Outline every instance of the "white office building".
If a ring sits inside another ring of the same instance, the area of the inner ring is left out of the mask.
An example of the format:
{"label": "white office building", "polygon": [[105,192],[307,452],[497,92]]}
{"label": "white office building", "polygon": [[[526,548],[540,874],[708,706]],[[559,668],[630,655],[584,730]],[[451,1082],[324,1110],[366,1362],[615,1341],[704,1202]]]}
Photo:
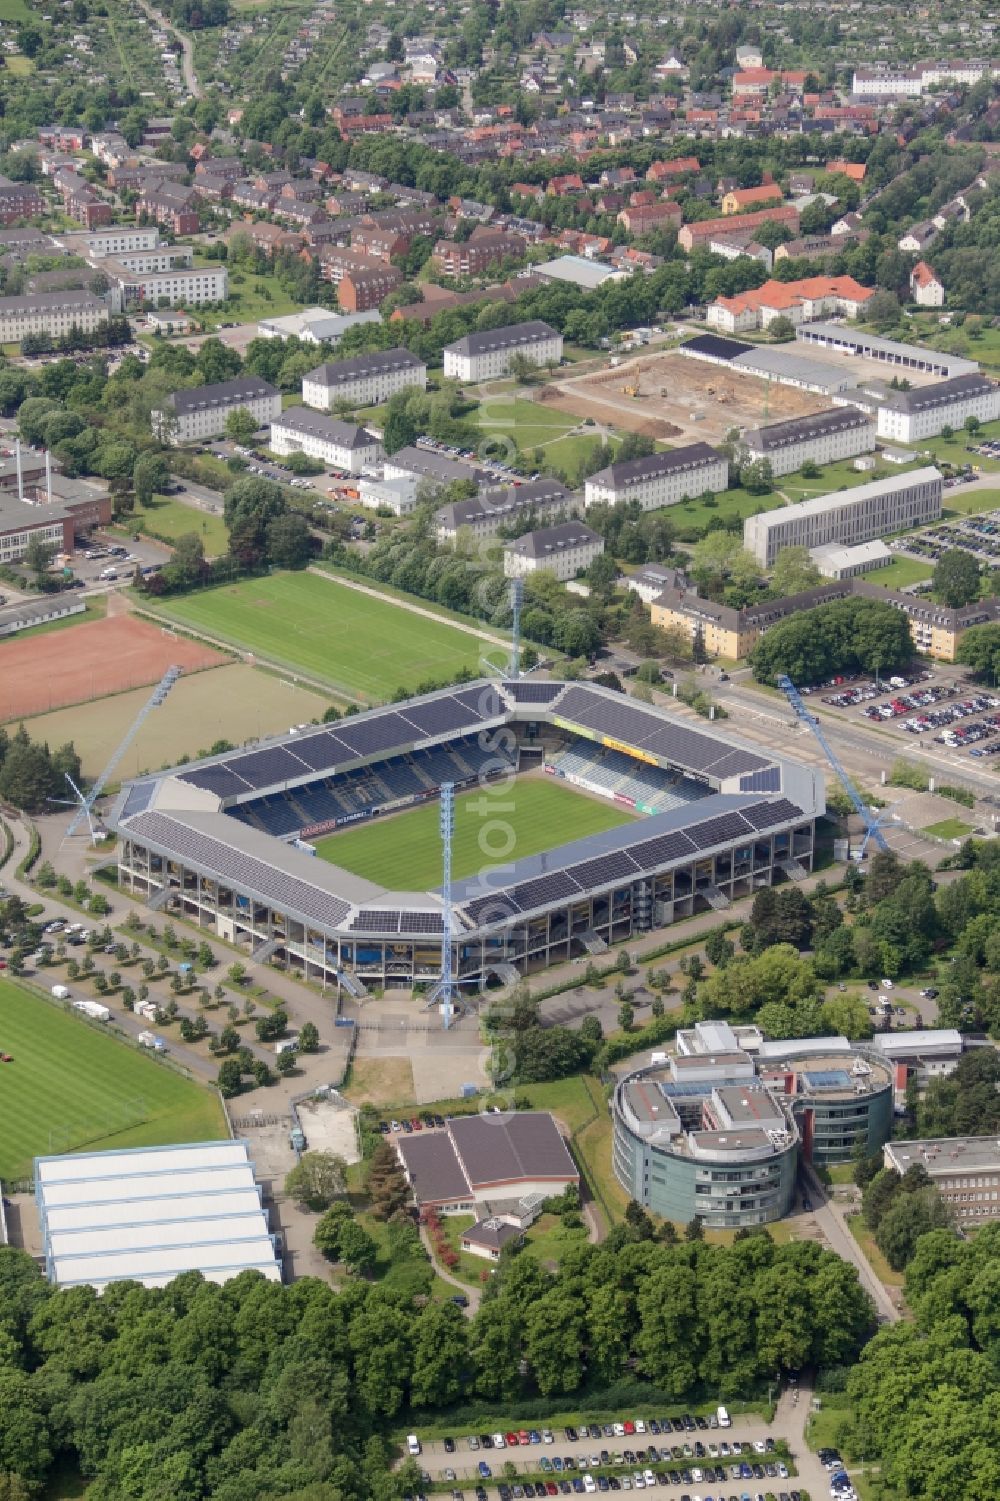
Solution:
{"label": "white office building", "polygon": [[768,460],[776,477],[797,471],[807,460],[822,465],[857,456],[875,449],[876,426],[866,412],[843,407],[747,430],[740,439],[740,447],[749,460]]}
{"label": "white office building", "polygon": [[364,428],[304,407],[293,407],[282,412],[279,418],[271,423],[269,447],[280,456],[302,453],[330,467],[357,475],[365,467],[377,462],[382,452],[380,441]]}
{"label": "white office building", "polygon": [[0,298],[0,343],[20,344],[26,336],[42,334],[55,339],[65,336],[75,328],[86,334],[94,331],[109,320],[109,308],[107,302],[87,291],[61,291],[31,295]]}
{"label": "white office building", "polygon": [[120,286],[127,303],[157,306],[164,298],[169,306],[197,307],[224,301],[228,292],[228,274],[225,266],[177,267],[161,271],[129,271],[123,266],[119,274],[106,262],[101,268]]}
{"label": "white office building", "polygon": [[507,577],[522,577],[543,571],[553,574],[560,581],[570,581],[587,568],[593,560],[605,551],[604,538],[577,519],[533,531],[504,545],[504,572]]}
{"label": "white office building", "polygon": [[151,411],[151,424],[154,432],[163,440],[176,445],[218,436],[224,433],[228,416],[233,412],[242,409],[248,411],[260,427],[266,426],[281,416],[281,396],[279,391],[260,377],[242,376],[226,382],[180,390],[168,396],[162,409]]}
{"label": "white office building", "polygon": [[59,1287],[87,1285],[100,1292],[113,1282],[132,1279],[148,1287],[163,1287],[184,1272],[199,1271],[208,1281],[222,1283],[246,1270],[258,1270],[268,1281],[281,1282],[281,1267],[246,1141],[213,1142],[35,1158],[35,1190],[46,1274]]}
{"label": "white office building", "polygon": [[297,337],[301,342],[318,345],[325,343],[336,346],[349,328],[370,323],[380,323],[381,317],[377,308],[353,314],[331,312],[328,308],[311,307],[288,315],[259,321],[257,328],[258,335],[263,338],[285,340]]}
{"label": "white office building", "polygon": [[418,482],[415,476],[407,474],[389,478],[364,475],[359,482],[358,491],[359,503],[367,508],[378,510],[385,509],[397,516],[409,515],[416,508],[418,494]]}
{"label": "white office building", "polygon": [[811,549],[830,543],[850,545],[882,538],[941,518],[942,480],[939,471],[931,465],[918,470],[811,499],[746,518],[744,525],[744,545],[764,568],[772,567],[781,550],[798,545]]}
{"label": "white office building", "polygon": [[645,511],[675,504],[685,499],[693,499],[707,491],[718,493],[729,487],[729,461],[707,444],[700,442],[619,463],[614,463],[587,479],[585,483],[585,507],[600,503],[615,504],[637,500]]}
{"label": "white office building", "polygon": [[878,436],[895,442],[915,444],[940,434],[946,426],[958,431],[970,416],[984,424],[1000,418],[1000,387],[985,375],[975,372],[904,391],[881,386],[845,393],[843,398],[873,414]]}
{"label": "white office building", "polygon": [[409,388],[426,389],[426,363],[405,349],[361,354],[339,362],[322,364],[303,377],[302,398],[305,404],[329,412],[339,401],[351,406],[369,406],[384,403],[395,393]]}
{"label": "white office building", "polygon": [[493,330],[473,332],[443,349],[444,376],[468,383],[509,375],[512,360],[518,355],[535,365],[557,364],[562,360],[563,336],[542,321],[535,320]]}

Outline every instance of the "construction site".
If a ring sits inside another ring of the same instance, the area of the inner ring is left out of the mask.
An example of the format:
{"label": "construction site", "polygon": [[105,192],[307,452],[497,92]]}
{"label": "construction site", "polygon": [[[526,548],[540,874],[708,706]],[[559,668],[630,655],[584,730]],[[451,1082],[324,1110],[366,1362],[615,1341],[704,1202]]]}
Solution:
{"label": "construction site", "polygon": [[592,419],[659,440],[680,443],[696,441],[720,442],[732,428],[742,428],[817,412],[830,405],[823,396],[722,367],[685,358],[675,352],[650,353],[584,376],[559,378],[543,386],[535,399],[579,417]]}

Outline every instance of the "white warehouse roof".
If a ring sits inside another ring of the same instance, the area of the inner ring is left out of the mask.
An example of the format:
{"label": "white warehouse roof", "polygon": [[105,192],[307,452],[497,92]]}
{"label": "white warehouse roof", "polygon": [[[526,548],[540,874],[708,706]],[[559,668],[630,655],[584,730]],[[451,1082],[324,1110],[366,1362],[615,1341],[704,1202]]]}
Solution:
{"label": "white warehouse roof", "polygon": [[138,1280],[149,1286],[162,1286],[184,1271],[198,1270],[210,1280],[221,1283],[247,1269],[258,1269],[268,1280],[281,1281],[281,1270],[245,1141],[233,1141],[39,1158],[35,1163],[36,1196],[48,1277],[58,1285],[88,1284],[100,1290],[115,1280]]}
{"label": "white warehouse roof", "polygon": [[889,1057],[903,1057],[919,1054],[926,1056],[934,1054],[947,1056],[958,1055],[963,1051],[964,1043],[962,1033],[956,1029],[933,1029],[929,1030],[910,1030],[900,1033],[886,1033],[875,1035],[871,1045]]}
{"label": "white warehouse roof", "polygon": [[821,1055],[837,1052],[849,1053],[852,1049],[851,1044],[845,1036],[839,1035],[815,1038],[783,1039],[763,1041],[759,1049],[760,1060],[778,1059],[791,1056],[812,1054]]}

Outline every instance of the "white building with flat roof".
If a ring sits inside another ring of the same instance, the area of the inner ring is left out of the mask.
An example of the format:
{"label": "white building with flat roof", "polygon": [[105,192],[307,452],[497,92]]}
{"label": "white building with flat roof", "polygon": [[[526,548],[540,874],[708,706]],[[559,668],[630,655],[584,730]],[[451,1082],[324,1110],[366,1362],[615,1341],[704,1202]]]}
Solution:
{"label": "white building with flat roof", "polygon": [[850,578],[887,565],[892,561],[892,552],[879,538],[852,546],[840,546],[834,543],[823,544],[810,550],[810,556],[823,577],[838,580]]}
{"label": "white building with flat roof", "polygon": [[930,466],[748,517],[744,523],[744,545],[764,568],[771,568],[782,549],[799,545],[811,549],[830,543],[850,545],[888,536],[941,518],[942,478],[935,466]]}
{"label": "white building with flat roof", "polygon": [[951,1137],[887,1142],[883,1149],[883,1164],[902,1175],[911,1167],[920,1166],[925,1170],[960,1227],[1000,1218],[1000,1142],[995,1135],[986,1137]]}
{"label": "white building with flat roof", "polygon": [[60,1287],[88,1285],[100,1291],[114,1281],[135,1280],[149,1287],[164,1286],[185,1271],[199,1271],[209,1281],[222,1283],[246,1270],[257,1270],[270,1281],[281,1281],[281,1268],[245,1140],[215,1142],[35,1158],[35,1191],[47,1277]]}
{"label": "white building with flat roof", "polygon": [[288,315],[262,320],[258,323],[257,330],[259,336],[264,338],[286,340],[294,337],[303,342],[318,345],[325,343],[337,346],[346,331],[355,326],[381,321],[380,313],[375,309],[353,314],[337,313],[321,307],[311,307]]}

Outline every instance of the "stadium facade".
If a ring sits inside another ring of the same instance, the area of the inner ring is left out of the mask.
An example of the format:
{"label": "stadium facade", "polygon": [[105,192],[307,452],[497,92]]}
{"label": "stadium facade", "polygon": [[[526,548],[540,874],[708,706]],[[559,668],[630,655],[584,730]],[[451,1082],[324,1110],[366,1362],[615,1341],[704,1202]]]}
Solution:
{"label": "stadium facade", "polygon": [[440,891],[392,891],[317,857],[311,839],[436,799],[443,782],[483,790],[484,823],[502,821],[502,798],[489,791],[519,772],[543,771],[644,815],[617,828],[578,839],[524,859],[506,851],[476,876],[453,884],[454,979],[470,989],[610,946],[703,909],[719,908],[783,877],[800,878],[813,867],[815,820],[825,809],[821,772],[737,740],[728,729],[694,725],[675,714],[591,685],[529,680],[480,681],[269,740],[131,782],[122,789],[108,820],[118,835],[118,882],[129,895],[182,916],[262,960],[272,957],[311,980],[362,995],[367,985],[434,983],[440,977],[444,910]]}

